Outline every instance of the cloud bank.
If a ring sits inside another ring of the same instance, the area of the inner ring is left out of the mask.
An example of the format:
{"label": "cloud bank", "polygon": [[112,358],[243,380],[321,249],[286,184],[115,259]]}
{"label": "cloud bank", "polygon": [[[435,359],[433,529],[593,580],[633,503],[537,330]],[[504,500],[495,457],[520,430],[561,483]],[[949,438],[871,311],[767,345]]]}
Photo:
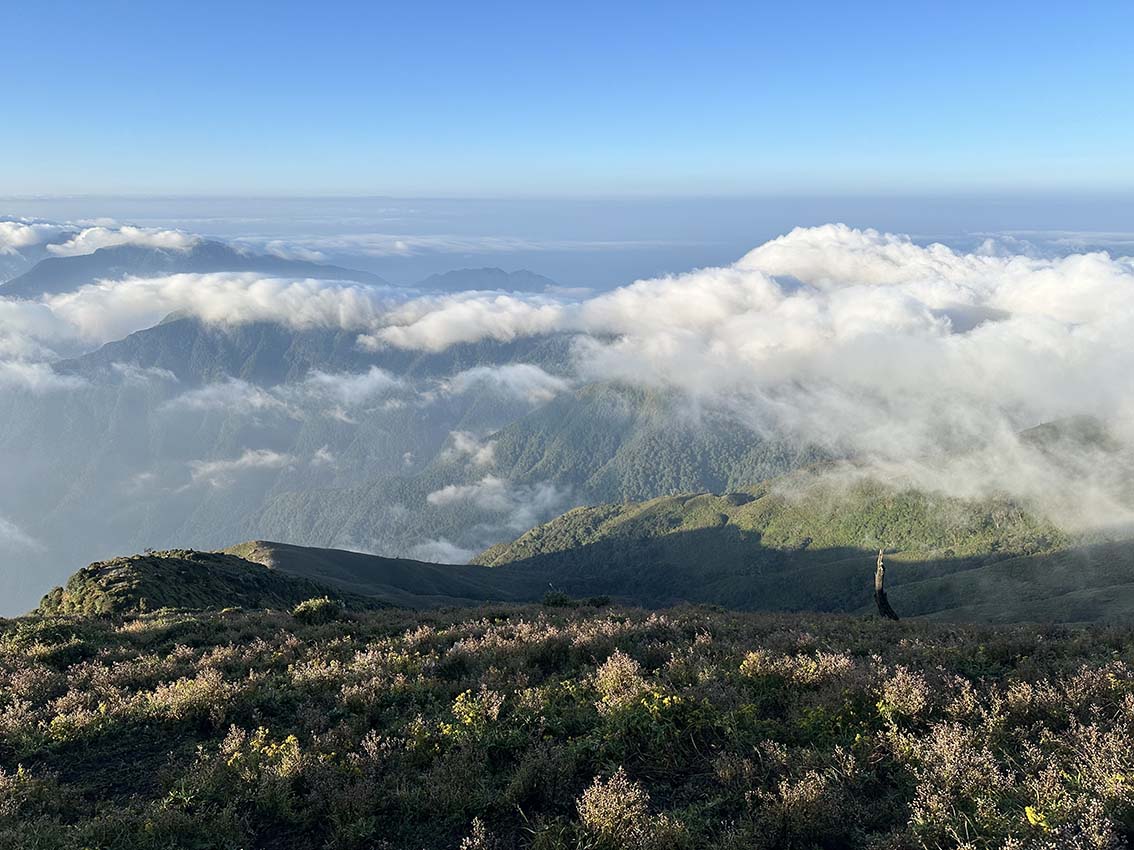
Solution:
{"label": "cloud bank", "polygon": [[[1033,460],[1010,450],[1021,428],[1082,413],[1105,419],[1124,446],[1134,445],[1134,345],[1134,260],[1101,252],[1044,257],[988,242],[968,253],[937,244],[923,246],[904,236],[829,225],[795,230],[756,248],[729,266],[641,281],[594,297],[479,292],[427,297],[354,284],[233,274],[181,275],[100,283],[37,302],[0,301],[0,361],[7,361],[8,382],[49,387],[47,372],[27,366],[68,345],[87,347],[123,336],[177,311],[220,325],[272,320],[295,328],[334,328],[355,333],[361,348],[442,351],[457,344],[559,333],[575,335],[572,382],[527,365],[467,370],[448,381],[450,393],[488,387],[539,403],[584,380],[618,381],[666,389],[730,412],[760,433],[788,433],[842,455],[906,467],[936,455],[996,446],[997,457]],[[305,390],[345,408],[396,390],[396,379],[379,371],[359,376],[312,375]],[[982,474],[986,486],[1013,486],[1010,472],[996,466]],[[8,243],[35,238],[10,222]],[[496,485],[485,480],[474,498],[484,502]]]}
{"label": "cloud bank", "polygon": [[23,218],[0,219],[0,254],[16,254],[24,249],[38,246],[59,239],[68,234],[73,232],[74,228],[68,225]]}
{"label": "cloud bank", "polygon": [[569,494],[549,481],[532,484],[517,484],[494,475],[487,475],[473,484],[451,484],[428,494],[426,500],[429,505],[439,508],[468,505],[485,512],[500,515],[500,525],[514,532],[524,531],[546,518],[555,514],[567,503]]}
{"label": "cloud bank", "polygon": [[53,255],[67,257],[93,253],[102,248],[124,245],[128,245],[175,250],[189,250],[201,241],[200,237],[177,230],[164,230],[123,225],[118,227],[102,226],[87,227],[71,236],[68,240],[59,244],[49,244],[46,249]]}
{"label": "cloud bank", "polygon": [[499,366],[482,366],[462,371],[453,376],[445,385],[446,392],[458,394],[474,391],[491,391],[536,404],[545,402],[570,389],[571,383],[565,379],[552,374],[533,364],[518,363]]}

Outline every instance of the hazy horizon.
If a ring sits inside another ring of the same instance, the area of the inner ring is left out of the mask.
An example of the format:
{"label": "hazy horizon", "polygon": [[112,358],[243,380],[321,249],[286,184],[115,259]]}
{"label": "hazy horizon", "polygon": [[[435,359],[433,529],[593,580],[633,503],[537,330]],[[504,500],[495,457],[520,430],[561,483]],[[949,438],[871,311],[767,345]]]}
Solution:
{"label": "hazy horizon", "polygon": [[735,197],[557,198],[406,198],[384,197],[93,196],[24,198],[0,195],[0,217],[33,217],[55,222],[97,222],[179,230],[208,238],[238,239],[258,247],[277,242],[319,253],[321,260],[374,272],[400,285],[411,285],[430,274],[466,267],[494,266],[531,269],[569,287],[608,287],[651,277],[733,262],[754,246],[796,228],[834,223],[906,234],[922,244],[936,241],[967,250],[989,236],[1011,236],[1051,247],[1057,240],[1064,250],[1109,250],[1117,254],[1134,251],[1134,194],[1031,194],[974,196],[802,195]]}

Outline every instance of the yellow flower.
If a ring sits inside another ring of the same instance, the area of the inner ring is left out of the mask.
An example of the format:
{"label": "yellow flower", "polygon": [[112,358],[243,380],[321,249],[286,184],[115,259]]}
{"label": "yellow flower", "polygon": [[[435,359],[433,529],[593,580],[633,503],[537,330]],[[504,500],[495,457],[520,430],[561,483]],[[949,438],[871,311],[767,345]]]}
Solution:
{"label": "yellow flower", "polygon": [[1046,832],[1050,828],[1047,822],[1046,815],[1029,805],[1025,807],[1025,813],[1029,824]]}

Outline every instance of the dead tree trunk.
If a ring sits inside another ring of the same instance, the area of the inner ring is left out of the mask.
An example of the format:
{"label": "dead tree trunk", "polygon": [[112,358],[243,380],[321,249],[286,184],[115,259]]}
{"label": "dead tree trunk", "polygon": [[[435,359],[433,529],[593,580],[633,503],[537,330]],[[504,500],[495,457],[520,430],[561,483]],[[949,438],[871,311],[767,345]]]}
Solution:
{"label": "dead tree trunk", "polygon": [[885,569],[884,564],[884,550],[880,549],[878,553],[874,585],[874,595],[879,614],[884,617],[896,621],[900,619],[888,601],[884,588]]}

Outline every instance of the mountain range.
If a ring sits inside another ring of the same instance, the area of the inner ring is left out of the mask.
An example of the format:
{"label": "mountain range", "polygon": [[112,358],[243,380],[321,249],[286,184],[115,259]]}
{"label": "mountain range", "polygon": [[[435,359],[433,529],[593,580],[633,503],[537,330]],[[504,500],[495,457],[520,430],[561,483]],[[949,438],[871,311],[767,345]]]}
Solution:
{"label": "mountain range", "polygon": [[418,283],[415,287],[426,291],[451,293],[474,290],[492,290],[533,293],[545,292],[556,287],[556,282],[542,275],[523,269],[509,272],[497,267],[458,269],[430,275]]}
{"label": "mountain range", "polygon": [[0,285],[0,296],[29,299],[69,292],[99,280],[115,280],[127,277],[156,277],[184,273],[253,272],[282,277],[304,277],[317,279],[350,281],[372,285],[389,285],[380,277],[371,273],[256,252],[213,240],[201,240],[187,248],[165,248],[128,244],[100,248],[88,254],[46,257],[26,271]]}

